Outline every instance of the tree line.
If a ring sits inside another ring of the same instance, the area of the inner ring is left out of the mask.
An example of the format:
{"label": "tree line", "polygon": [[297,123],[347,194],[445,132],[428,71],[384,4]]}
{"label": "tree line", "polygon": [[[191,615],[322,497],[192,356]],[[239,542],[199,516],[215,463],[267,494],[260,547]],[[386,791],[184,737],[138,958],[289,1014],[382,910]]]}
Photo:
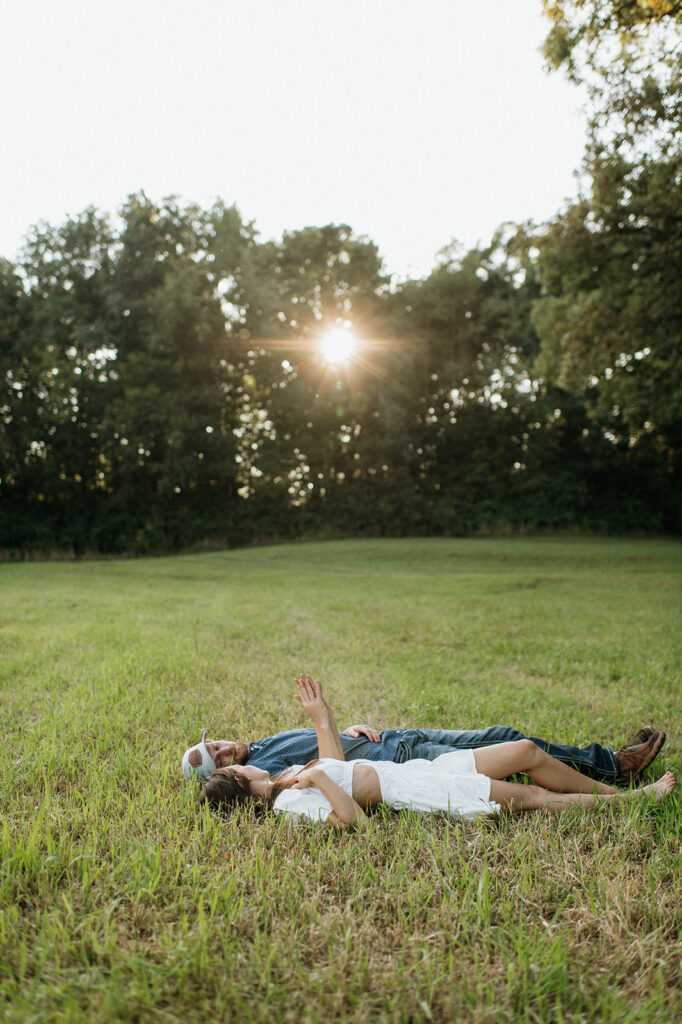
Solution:
{"label": "tree line", "polygon": [[[264,243],[236,209],[219,202],[207,210],[171,199],[156,204],[143,193],[128,197],[115,221],[91,208],[57,227],[42,224],[30,231],[19,263],[0,260],[0,549],[17,553],[32,549],[113,552],[171,551],[205,540],[231,544],[312,534],[465,534],[483,530],[569,528],[608,531],[679,531],[682,436],[682,235],[681,64],[669,33],[679,25],[679,4],[576,2],[546,5],[552,26],[545,47],[549,63],[590,80],[592,112],[581,195],[546,225],[504,225],[485,248],[444,250],[429,276],[392,285],[375,244],[344,225],[305,228]],[[319,348],[325,331],[350,325],[359,343],[346,361],[328,362]],[[599,48],[611,45],[608,73]]]}

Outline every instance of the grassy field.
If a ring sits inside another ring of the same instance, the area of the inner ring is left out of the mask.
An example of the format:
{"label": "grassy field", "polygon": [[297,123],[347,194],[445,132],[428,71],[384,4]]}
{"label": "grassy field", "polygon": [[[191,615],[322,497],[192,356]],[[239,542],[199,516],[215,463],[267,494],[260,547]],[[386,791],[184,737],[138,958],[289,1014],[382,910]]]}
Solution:
{"label": "grassy field", "polygon": [[378,813],[364,834],[337,834],[239,813],[226,821],[196,807],[194,789],[179,777],[181,752],[207,728],[218,738],[254,738],[307,723],[293,697],[293,675],[305,669],[322,679],[341,726],[361,721],[386,726],[474,727],[501,722],[558,741],[620,745],[645,723],[667,730],[668,741],[649,778],[681,768],[680,545],[662,541],[440,539],[326,542],[144,560],[0,566],[0,713],[3,738],[0,943],[1,1011],[7,1021],[240,1021],[244,1022],[393,1021],[674,1021],[682,1016],[682,879],[680,801],[611,804],[586,815],[504,817],[467,822]]}

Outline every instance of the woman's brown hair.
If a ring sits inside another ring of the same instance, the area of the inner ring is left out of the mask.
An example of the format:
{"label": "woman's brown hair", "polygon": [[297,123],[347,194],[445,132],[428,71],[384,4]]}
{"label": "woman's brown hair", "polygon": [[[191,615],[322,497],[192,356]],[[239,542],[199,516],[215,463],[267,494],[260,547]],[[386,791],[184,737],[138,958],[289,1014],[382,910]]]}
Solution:
{"label": "woman's brown hair", "polygon": [[212,810],[225,810],[253,800],[265,810],[271,810],[278,795],[285,790],[294,786],[299,773],[317,763],[317,758],[308,763],[294,775],[288,775],[283,772],[274,777],[272,790],[268,797],[256,797],[251,791],[248,779],[240,774],[238,767],[229,767],[218,769],[205,783],[199,796],[199,803],[206,803]]}

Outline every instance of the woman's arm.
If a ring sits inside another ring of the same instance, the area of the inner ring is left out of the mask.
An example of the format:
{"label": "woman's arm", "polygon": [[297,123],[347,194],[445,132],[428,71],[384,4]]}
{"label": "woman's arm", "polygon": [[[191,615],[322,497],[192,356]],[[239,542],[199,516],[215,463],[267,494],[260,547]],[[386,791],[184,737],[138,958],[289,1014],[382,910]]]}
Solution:
{"label": "woman's arm", "polygon": [[319,681],[313,682],[312,677],[302,674],[295,680],[297,688],[296,699],[300,701],[315,726],[317,737],[319,754],[320,758],[332,758],[345,761],[345,756],[341,742],[334,714],[322,695],[322,689]]}
{"label": "woman's arm", "polygon": [[314,786],[320,790],[332,806],[333,811],[329,818],[333,826],[340,831],[351,827],[362,828],[366,827],[368,819],[360,805],[340,786],[327,775],[321,767],[314,766],[300,773],[297,777],[295,788],[305,789]]}

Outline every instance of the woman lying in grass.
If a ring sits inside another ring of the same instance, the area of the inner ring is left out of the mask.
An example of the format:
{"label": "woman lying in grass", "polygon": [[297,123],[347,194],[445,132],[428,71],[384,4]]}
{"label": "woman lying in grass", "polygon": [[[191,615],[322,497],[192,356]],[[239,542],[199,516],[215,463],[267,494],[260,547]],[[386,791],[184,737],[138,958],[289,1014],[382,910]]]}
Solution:
{"label": "woman lying in grass", "polygon": [[[590,779],[550,756],[528,738],[473,750],[451,751],[431,761],[413,760],[402,763],[358,760],[345,763],[333,712],[324,699],[320,683],[302,674],[296,681],[298,698],[316,727],[320,759],[305,766],[290,768],[273,779],[265,770],[247,765],[219,768],[204,785],[200,799],[213,808],[225,808],[250,801],[301,820],[328,821],[337,829],[366,825],[366,809],[382,803],[396,809],[407,808],[423,812],[441,811],[468,818],[490,814],[504,807],[512,811],[545,810],[558,813],[575,804],[586,810],[604,801],[653,795],[658,801],[671,793],[676,785],[672,773],[666,773],[658,782],[625,793]],[[513,784],[503,780],[518,772],[527,773],[536,785]]]}

